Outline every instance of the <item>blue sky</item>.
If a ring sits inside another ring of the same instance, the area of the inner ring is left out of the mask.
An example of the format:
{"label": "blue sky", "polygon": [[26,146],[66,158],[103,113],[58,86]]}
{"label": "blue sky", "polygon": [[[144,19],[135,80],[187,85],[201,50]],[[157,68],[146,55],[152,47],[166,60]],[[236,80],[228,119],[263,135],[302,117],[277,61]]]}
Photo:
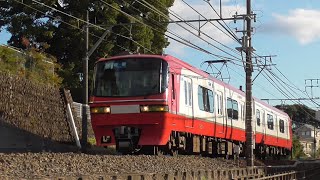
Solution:
{"label": "blue sky", "polygon": [[[252,42],[257,54],[262,55],[278,55],[271,60],[276,66],[290,81],[289,83],[273,66],[272,71],[284,81],[282,84],[288,84],[292,86],[296,86],[301,90],[305,91],[305,79],[316,78],[320,78],[320,60],[318,60],[318,52],[320,48],[320,2],[315,0],[288,0],[284,1],[274,0],[252,0],[252,9],[257,15],[257,22],[253,23],[254,31]],[[209,55],[192,49],[170,40],[171,44],[166,48],[165,52],[183,60],[199,68],[201,63],[206,60],[212,60],[216,58]],[[253,87],[253,95],[259,98],[287,98],[280,92],[261,74],[254,82]],[[184,38],[213,53],[228,57],[230,56],[218,50],[207,43],[194,36],[189,32],[175,24],[169,25],[169,31],[175,33]],[[223,68],[222,72],[224,77],[231,77],[229,82],[236,87],[243,86],[245,88],[244,69],[232,63],[228,63],[228,68]],[[200,29],[214,39],[233,49],[239,46],[241,46],[215,28],[212,24],[208,23]],[[240,14],[245,12],[245,0],[223,0],[223,17],[230,17],[236,12]],[[174,5],[171,9],[172,13],[176,13],[184,19],[198,19],[200,16],[180,0],[176,0]],[[184,0],[189,4],[196,9],[207,18],[215,18],[217,17],[209,5],[204,0]],[[296,89],[296,87],[292,87],[293,91],[287,90],[282,85],[282,89],[292,98],[307,97],[303,93]],[[6,44],[6,41],[10,38],[10,34],[2,30],[0,34],[0,44]],[[228,23],[231,29],[237,28],[242,31],[243,26],[243,22],[239,21],[235,24],[232,22]],[[221,46],[202,34],[200,37],[216,46],[221,47]],[[219,0],[210,0],[211,5],[219,11],[218,6]],[[316,98],[320,96],[319,88],[313,88],[313,94]],[[315,104],[303,101],[303,103],[311,107],[316,108]],[[197,32],[184,24],[183,26],[196,34]],[[297,101],[285,101],[284,103],[288,104],[297,103]],[[273,105],[281,103],[277,101],[273,101],[269,103]],[[258,72],[256,69],[252,75],[255,77]],[[224,49],[234,55],[236,55],[229,49]],[[310,88],[307,91],[311,97]],[[243,35],[237,33],[238,38]],[[199,26],[195,22],[193,26]],[[222,65],[216,65],[218,69]],[[200,69],[206,69],[205,65]],[[235,64],[242,64],[236,61]]]}

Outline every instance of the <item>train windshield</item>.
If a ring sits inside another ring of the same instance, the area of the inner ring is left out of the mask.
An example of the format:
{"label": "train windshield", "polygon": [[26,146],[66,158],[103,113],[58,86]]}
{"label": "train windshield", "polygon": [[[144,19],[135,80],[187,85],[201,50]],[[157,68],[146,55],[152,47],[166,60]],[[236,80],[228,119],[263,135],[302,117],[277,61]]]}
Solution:
{"label": "train windshield", "polygon": [[167,62],[161,59],[151,58],[129,58],[127,59],[120,59],[108,61],[102,61],[97,63],[95,71],[95,77],[93,93],[95,96],[106,97],[122,97],[139,96],[143,96],[162,93],[165,92],[167,86],[167,82],[168,66]]}

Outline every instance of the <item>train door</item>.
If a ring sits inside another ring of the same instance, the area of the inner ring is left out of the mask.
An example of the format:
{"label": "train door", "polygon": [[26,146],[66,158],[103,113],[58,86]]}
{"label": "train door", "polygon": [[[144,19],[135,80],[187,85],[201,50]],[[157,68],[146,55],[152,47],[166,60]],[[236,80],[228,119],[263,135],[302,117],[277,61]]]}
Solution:
{"label": "train door", "polygon": [[[245,113],[245,103],[243,101],[239,101],[239,118],[240,116],[239,120],[239,124],[237,124],[241,127],[240,128],[245,130],[245,118],[246,120]],[[245,133],[244,133],[241,138],[244,138],[245,140]]]}
{"label": "train door", "polygon": [[171,74],[171,111],[175,114],[177,114],[177,102],[176,91],[176,87],[175,83],[176,81],[174,74]]}
{"label": "train door", "polygon": [[193,127],[194,121],[193,101],[193,92],[192,79],[188,77],[184,77],[182,78],[181,87],[182,85],[181,91],[181,95],[183,95],[183,100],[182,104],[183,108],[183,114],[187,115],[186,116],[185,121],[185,127]]}
{"label": "train door", "polygon": [[[223,104],[223,98],[224,100],[223,93],[221,91],[217,91],[216,94],[217,99],[216,101],[217,103],[216,108],[217,106],[216,113],[216,126],[218,122],[219,125],[220,124],[225,124],[225,120],[224,113],[225,115]],[[218,133],[220,134],[224,132],[223,129],[220,128]]]}

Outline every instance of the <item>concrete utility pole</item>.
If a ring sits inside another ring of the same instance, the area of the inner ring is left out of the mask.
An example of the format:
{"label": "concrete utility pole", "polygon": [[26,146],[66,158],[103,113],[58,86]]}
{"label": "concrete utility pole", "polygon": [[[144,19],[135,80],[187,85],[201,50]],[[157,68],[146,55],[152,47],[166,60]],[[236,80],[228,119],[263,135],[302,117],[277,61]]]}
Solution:
{"label": "concrete utility pole", "polygon": [[85,27],[86,31],[85,37],[86,47],[86,54],[84,58],[83,59],[83,96],[82,115],[82,140],[81,138],[82,150],[84,152],[86,152],[87,144],[87,139],[88,129],[87,124],[89,120],[90,122],[90,112],[88,102],[88,93],[89,95],[88,88],[89,88],[88,83],[88,62],[90,57],[105,38],[113,27],[113,26],[106,28],[104,33],[103,34],[90,50],[89,49],[89,29],[90,25],[89,20],[89,11],[87,11],[87,23]]}
{"label": "concrete utility pole", "polygon": [[247,6],[246,27],[246,38],[242,39],[244,40],[243,45],[245,45],[246,61],[246,69],[245,67],[246,75],[246,122],[245,120],[246,128],[246,150],[247,166],[253,166],[254,164],[253,149],[254,141],[253,143],[252,112],[252,73],[253,69],[252,62],[252,56],[251,52],[253,49],[251,46],[251,0],[247,0]]}
{"label": "concrete utility pole", "polygon": [[81,142],[82,146],[82,151],[85,152],[87,148],[87,131],[88,133],[87,123],[89,114],[88,97],[88,69],[89,53],[88,55],[89,49],[89,11],[87,11],[87,23],[85,27],[86,29],[85,39],[86,45],[86,54],[84,58],[83,59],[83,79],[82,83],[83,87],[82,89],[83,95],[82,116],[82,137]]}

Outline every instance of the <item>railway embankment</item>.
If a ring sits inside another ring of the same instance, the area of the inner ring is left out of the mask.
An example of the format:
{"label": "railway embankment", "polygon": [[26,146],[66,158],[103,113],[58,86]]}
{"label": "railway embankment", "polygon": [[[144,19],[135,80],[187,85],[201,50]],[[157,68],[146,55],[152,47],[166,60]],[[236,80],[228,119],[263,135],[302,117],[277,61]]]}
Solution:
{"label": "railway embankment", "polygon": [[[21,77],[5,73],[0,73],[0,152],[19,152],[64,151],[69,151],[75,148],[75,144],[67,118],[66,107],[66,100],[70,94],[66,93],[62,90],[53,86],[35,83]],[[79,121],[75,121],[79,134],[81,134],[81,125]]]}

